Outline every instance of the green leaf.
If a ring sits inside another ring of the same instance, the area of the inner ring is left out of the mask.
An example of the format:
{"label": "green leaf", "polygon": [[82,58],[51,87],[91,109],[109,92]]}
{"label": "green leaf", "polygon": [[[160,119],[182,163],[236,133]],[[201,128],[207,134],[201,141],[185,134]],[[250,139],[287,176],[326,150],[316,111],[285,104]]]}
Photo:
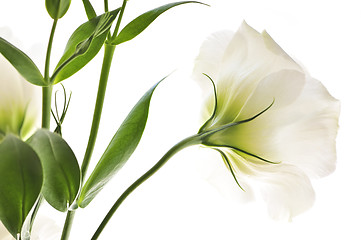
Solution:
{"label": "green leaf", "polygon": [[14,67],[26,80],[33,84],[40,86],[47,86],[47,85],[41,73],[33,61],[23,52],[4,39],[0,37],[0,52]]}
{"label": "green leaf", "polygon": [[87,64],[90,60],[94,58],[101,48],[106,38],[112,23],[116,17],[120,9],[113,10],[115,11],[105,13],[99,16],[88,21],[77,28],[69,39],[63,55],[58,64],[51,79],[53,82],[55,84],[69,77],[78,71]]}
{"label": "green leaf", "polygon": [[87,206],[108,181],[112,178],[114,174],[120,170],[135,150],[142,136],[147,120],[150,102],[153,93],[159,82],[149,90],[148,90],[133,108],[116,133],[93,171],[83,187],[78,200],[78,205],[83,208]]}
{"label": "green leaf", "polygon": [[70,5],[71,1],[72,0],[46,0],[45,2],[46,8],[51,18],[55,19],[59,19],[63,17],[66,13]]}
{"label": "green leaf", "polygon": [[73,152],[63,138],[56,134],[44,129],[39,129],[27,142],[35,151],[39,157],[43,166],[44,178],[44,183],[42,193],[47,202],[59,211],[66,211],[75,198],[78,192],[80,184],[80,171],[77,160]]}
{"label": "green leaf", "polygon": [[168,4],[162,6],[144,13],[136,18],[125,26],[118,35],[111,43],[115,45],[128,41],[132,39],[138,35],[143,31],[160,15],[171,8],[172,8],[179,5],[189,3],[198,3],[203,4],[203,3],[195,1],[182,1],[180,2],[176,2]]}
{"label": "green leaf", "polygon": [[0,220],[8,230],[14,238],[21,232],[21,228],[28,214],[32,208],[40,193],[43,179],[42,172],[42,167],[39,158],[32,148],[22,141],[13,135],[7,135],[4,140],[0,144]]}
{"label": "green leaf", "polygon": [[90,20],[96,17],[97,16],[95,11],[92,5],[89,0],[82,0],[83,2],[84,7],[88,18]]}

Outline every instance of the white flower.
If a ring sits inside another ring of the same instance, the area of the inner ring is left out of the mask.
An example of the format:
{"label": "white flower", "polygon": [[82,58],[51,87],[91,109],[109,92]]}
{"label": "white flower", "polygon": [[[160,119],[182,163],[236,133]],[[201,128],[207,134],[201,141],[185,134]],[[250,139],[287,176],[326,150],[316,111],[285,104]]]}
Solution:
{"label": "white flower", "polygon": [[0,140],[8,133],[16,134],[22,138],[27,138],[37,124],[39,119],[38,117],[41,112],[41,110],[38,99],[41,95],[37,92],[40,88],[28,83],[6,59],[0,54]]}
{"label": "white flower", "polygon": [[260,34],[244,22],[237,32],[219,32],[210,37],[202,46],[194,68],[194,77],[203,84],[209,84],[206,74],[214,81],[217,97],[215,102],[213,91],[209,91],[207,100],[205,104],[204,124],[201,129],[200,134],[212,130],[216,132],[205,139],[203,144],[218,151],[222,156],[226,166],[230,171],[240,186],[246,190],[243,194],[248,194],[248,187],[259,191],[268,205],[269,212],[272,217],[278,219],[289,219],[311,207],[314,201],[314,191],[310,182],[310,177],[323,177],[334,171],[336,162],[335,141],[338,126],[339,102],[332,97],[321,83],[313,78],[299,65],[281,49],[265,31]]}

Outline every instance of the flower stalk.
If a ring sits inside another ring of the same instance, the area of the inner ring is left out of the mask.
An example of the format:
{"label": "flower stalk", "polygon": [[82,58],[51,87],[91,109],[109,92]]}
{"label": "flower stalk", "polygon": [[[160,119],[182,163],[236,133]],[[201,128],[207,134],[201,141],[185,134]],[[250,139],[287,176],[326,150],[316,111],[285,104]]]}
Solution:
{"label": "flower stalk", "polygon": [[110,37],[110,41],[114,40],[117,35],[119,30],[120,24],[121,23],[124,12],[126,6],[127,0],[123,0],[122,6],[120,11],[118,19],[116,25],[114,29],[113,35]]}
{"label": "flower stalk", "polygon": [[90,134],[86,151],[82,164],[81,171],[83,178],[85,177],[94,148],[96,140],[99,127],[104,100],[111,64],[116,45],[105,44],[103,63],[100,78],[95,108],[94,111],[92,124]]}
{"label": "flower stalk", "polygon": [[201,144],[202,140],[202,134],[196,134],[181,141],[172,147],[155,165],[137,180],[129,187],[127,189],[118,199],[114,204],[107,214],[98,228],[91,239],[94,240],[98,239],[99,236],[113,215],[126,198],[137,188],[154,174],[173,156],[178,152],[183,149],[190,146],[194,145]]}
{"label": "flower stalk", "polygon": [[49,69],[50,67],[50,59],[53,41],[57,24],[57,19],[54,19],[49,39],[46,56],[44,74],[45,81],[48,83],[48,86],[43,87],[42,92],[43,99],[42,100],[42,128],[44,128],[49,129],[50,127],[51,105],[52,85],[51,86],[50,79]]}
{"label": "flower stalk", "polygon": [[[50,73],[49,75],[50,62],[51,52],[54,38],[55,32],[57,25],[57,19],[54,19],[49,38],[46,56],[45,63],[44,75],[45,81],[50,85],[42,87],[42,120],[41,127],[46,129],[50,129],[51,106],[51,99],[53,86],[50,82]],[[30,231],[31,231],[34,220],[41,205],[43,200],[43,196],[41,195],[40,195],[38,200],[37,201],[33,212],[31,217],[30,224]]]}
{"label": "flower stalk", "polygon": [[[106,90],[109,75],[111,64],[116,46],[108,44],[105,44],[103,63],[101,71],[100,79],[98,89],[97,97],[94,111],[92,124],[87,146],[81,168],[81,175],[83,179],[86,175],[87,171],[94,148],[95,145],[101,117],[103,106]],[[64,240],[68,239],[70,234],[71,226],[72,225],[75,213],[75,210],[68,210],[66,219],[63,230],[61,239]]]}
{"label": "flower stalk", "polygon": [[[92,124],[87,146],[84,156],[81,168],[81,174],[83,180],[86,175],[87,171],[94,148],[96,141],[98,131],[101,117],[104,100],[109,74],[114,53],[116,46],[106,41],[104,45],[104,54],[101,72],[99,83],[97,96],[96,103],[93,116]],[[68,210],[61,238],[61,240],[67,240],[69,237],[71,228],[75,214],[75,210]],[[113,37],[116,36],[118,30],[120,25],[126,4],[127,0],[124,0],[121,9],[113,35]],[[104,0],[104,4],[105,12],[108,12],[108,1]],[[111,43],[111,34],[109,34],[109,39]]]}

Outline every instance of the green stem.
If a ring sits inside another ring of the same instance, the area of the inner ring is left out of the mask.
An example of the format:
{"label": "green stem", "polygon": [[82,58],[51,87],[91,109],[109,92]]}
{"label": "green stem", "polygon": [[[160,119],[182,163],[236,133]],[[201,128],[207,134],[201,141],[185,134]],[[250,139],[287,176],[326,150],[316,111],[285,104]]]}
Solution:
{"label": "green stem", "polygon": [[[53,41],[57,24],[57,19],[54,19],[50,34],[47,50],[46,55],[45,63],[44,76],[45,80],[49,85],[50,86],[42,87],[42,128],[49,129],[50,127],[51,105],[52,85],[50,85],[49,77],[49,73],[50,59]],[[39,198],[37,201],[33,212],[32,213],[30,221],[30,227],[29,231],[31,231],[32,227],[34,221],[43,199],[44,198],[41,194]]]}
{"label": "green stem", "polygon": [[121,23],[124,12],[126,5],[126,4],[128,0],[123,0],[122,6],[120,11],[118,19],[115,27],[114,30],[113,34],[110,39],[110,43],[117,35],[119,30],[120,24]]}
{"label": "green stem", "polygon": [[50,127],[51,106],[51,100],[52,90],[52,86],[47,86],[49,87],[42,87],[42,97],[43,95],[42,104],[42,128],[49,129]]}
{"label": "green stem", "polygon": [[70,211],[68,210],[64,226],[62,233],[61,240],[64,240],[69,238],[70,233],[73,221],[75,215],[75,211]]}
{"label": "green stem", "polygon": [[[97,97],[94,111],[92,124],[89,138],[87,147],[82,164],[81,169],[81,174],[83,180],[85,177],[93,151],[95,144],[99,127],[106,89],[110,70],[111,64],[116,46],[108,44],[105,44],[104,56],[103,61],[98,89]],[[75,210],[67,211],[67,215],[62,234],[61,240],[67,240],[69,236],[75,213]]]}
{"label": "green stem", "polygon": [[105,44],[105,48],[103,62],[98,89],[97,97],[93,117],[92,125],[87,147],[82,164],[81,168],[82,178],[84,179],[87,171],[91,156],[92,155],[99,127],[104,100],[107,84],[109,73],[114,52],[116,46],[108,44]]}
{"label": "green stem", "polygon": [[49,86],[43,87],[42,90],[42,128],[44,128],[49,129],[50,127],[51,105],[52,85],[51,86],[49,75],[50,59],[53,41],[57,24],[57,19],[54,19],[49,39],[47,51],[46,56],[44,74],[45,81],[49,84]]}
{"label": "green stem", "polygon": [[57,24],[57,19],[54,19],[50,35],[48,45],[46,56],[45,66],[44,75],[45,80],[49,83],[49,75],[50,59],[52,47],[52,45],[54,37],[55,31]]}
{"label": "green stem", "polygon": [[105,12],[108,12],[108,0],[104,0],[104,8]]}
{"label": "green stem", "polygon": [[43,199],[44,199],[42,195],[40,195],[38,200],[37,201],[31,216],[30,222],[30,226],[29,231],[31,234],[33,224],[37,213],[42,203]]}
{"label": "green stem", "polygon": [[124,200],[139,186],[149,178],[155,173],[174,155],[181,150],[187,147],[198,144],[202,143],[202,137],[201,133],[196,135],[192,136],[185,139],[180,142],[172,147],[155,165],[137,180],[122,194],[114,204],[107,214],[98,228],[91,239],[94,240],[98,239],[99,236],[113,215]]}

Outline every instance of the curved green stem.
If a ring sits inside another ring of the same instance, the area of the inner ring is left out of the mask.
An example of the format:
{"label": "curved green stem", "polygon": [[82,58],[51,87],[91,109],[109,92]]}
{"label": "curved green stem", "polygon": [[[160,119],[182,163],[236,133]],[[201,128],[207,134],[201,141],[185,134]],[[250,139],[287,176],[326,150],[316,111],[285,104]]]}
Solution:
{"label": "curved green stem", "polygon": [[185,139],[180,142],[172,147],[155,165],[137,180],[122,194],[114,204],[107,214],[98,228],[91,239],[94,240],[98,239],[99,236],[113,215],[124,200],[138,187],[155,173],[174,155],[181,150],[185,148],[190,146],[200,144],[202,141],[202,137],[200,133],[196,135],[192,136]]}
{"label": "curved green stem", "polygon": [[[81,169],[81,174],[83,180],[85,176],[89,165],[89,163],[92,155],[96,140],[100,122],[101,116],[107,84],[111,64],[116,46],[114,46],[109,44],[105,44],[104,56],[103,61],[99,83],[97,96],[96,103],[94,111],[92,124],[89,138],[87,147],[82,164]],[[62,234],[61,240],[66,240],[69,236],[75,213],[75,209],[67,212],[67,215]]]}
{"label": "curved green stem", "polygon": [[57,24],[57,19],[54,19],[50,35],[48,45],[46,56],[45,66],[44,75],[45,80],[49,83],[49,73],[50,59],[52,47],[52,45],[54,37],[55,31]]}

